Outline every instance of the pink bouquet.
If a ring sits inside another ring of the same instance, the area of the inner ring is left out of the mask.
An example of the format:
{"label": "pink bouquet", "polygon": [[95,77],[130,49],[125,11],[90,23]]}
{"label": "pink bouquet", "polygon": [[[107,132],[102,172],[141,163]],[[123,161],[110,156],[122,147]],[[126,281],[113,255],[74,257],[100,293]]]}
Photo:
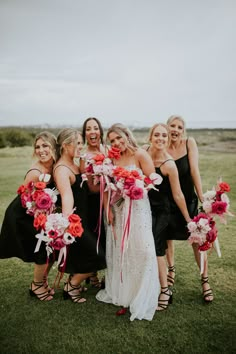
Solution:
{"label": "pink bouquet", "polygon": [[204,196],[204,200],[202,204],[202,209],[208,214],[212,216],[218,216],[220,220],[222,223],[226,223],[226,221],[225,216],[228,215],[232,216],[233,214],[229,211],[230,203],[229,199],[226,193],[230,191],[230,187],[229,184],[220,180],[217,184],[211,191],[207,191],[203,196]]}
{"label": "pink bouquet", "polygon": [[[67,217],[63,216],[60,212],[48,215],[40,214],[35,218],[34,223],[35,228],[42,231],[35,236],[38,240],[35,250],[36,253],[39,249],[42,241],[46,242],[46,248],[48,256],[55,250],[59,250],[58,263],[61,267],[64,265],[66,258],[67,246],[76,241],[76,237],[81,237],[84,231],[81,223],[81,219],[77,214],[72,214]],[[64,261],[61,265],[61,263],[64,257]]]}
{"label": "pink bouquet", "polygon": [[193,220],[186,225],[190,234],[188,240],[190,244],[194,243],[198,243],[198,249],[201,255],[200,260],[201,258],[201,265],[200,270],[202,275],[204,268],[204,257],[203,252],[207,251],[214,246],[216,249],[219,256],[221,256],[218,244],[217,235],[218,231],[216,227],[215,222],[212,217],[204,213],[200,213],[192,219]]}
{"label": "pink bouquet", "polygon": [[46,188],[46,182],[34,182],[30,181],[26,186],[22,185],[18,188],[17,193],[20,195],[22,207],[26,208],[26,213],[30,215],[35,217],[39,214],[45,214],[47,215],[52,213],[55,209],[55,204],[57,200],[58,191],[54,188],[55,189]]}

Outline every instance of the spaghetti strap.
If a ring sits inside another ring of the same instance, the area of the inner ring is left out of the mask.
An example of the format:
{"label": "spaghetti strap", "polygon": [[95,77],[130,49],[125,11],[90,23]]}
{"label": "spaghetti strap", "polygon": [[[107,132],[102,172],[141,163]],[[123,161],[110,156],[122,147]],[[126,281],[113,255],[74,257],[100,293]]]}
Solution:
{"label": "spaghetti strap", "polygon": [[188,137],[186,140],[186,148],[188,154]]}
{"label": "spaghetti strap", "polygon": [[24,179],[25,179],[27,175],[30,171],[34,171],[35,170],[39,172],[41,174],[42,173],[39,169],[35,168],[31,168],[33,169],[29,169],[26,173],[24,177]]}
{"label": "spaghetti strap", "polygon": [[159,168],[168,161],[174,161],[174,159],[170,159],[172,158],[166,160],[162,163],[161,164],[159,167]]}
{"label": "spaghetti strap", "polygon": [[61,164],[59,165],[58,165],[54,168],[53,173],[55,173],[55,171],[58,167],[63,166],[67,168],[76,176],[75,172],[69,167],[66,165]]}

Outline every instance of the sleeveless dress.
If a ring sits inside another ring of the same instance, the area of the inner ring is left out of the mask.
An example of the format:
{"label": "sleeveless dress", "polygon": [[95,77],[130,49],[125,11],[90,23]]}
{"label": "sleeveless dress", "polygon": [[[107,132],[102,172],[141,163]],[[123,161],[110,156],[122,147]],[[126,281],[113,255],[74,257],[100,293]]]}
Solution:
{"label": "sleeveless dress", "polygon": [[[37,264],[46,264],[47,260],[47,255],[44,243],[42,243],[38,252],[34,252],[37,242],[38,241],[35,236],[38,232],[33,225],[33,216],[26,214],[26,208],[22,207],[20,195],[17,195],[7,208],[5,214],[2,225],[0,237],[0,258],[3,259],[7,258],[16,257],[26,262],[33,262]],[[47,184],[47,188],[51,188],[55,187],[54,183]],[[43,173],[39,169],[35,169],[41,173]],[[25,174],[27,175],[32,169]]]}
{"label": "sleeveless dress", "polygon": [[170,203],[169,194],[171,193],[171,189],[168,177],[163,175],[161,171],[161,166],[171,159],[167,159],[169,160],[164,161],[160,166],[155,168],[156,172],[157,173],[162,176],[163,180],[161,184],[157,186],[159,191],[150,190],[148,194],[151,207],[152,217],[152,229],[155,243],[156,253],[157,256],[164,256],[167,248],[167,241],[169,237],[170,229],[169,231],[170,217]]}
{"label": "sleeveless dress", "polygon": [[[88,221],[91,231],[95,232],[98,236],[99,228],[100,205],[100,193],[96,193],[89,191],[88,194],[88,204],[89,208]],[[101,226],[100,237],[99,241],[101,245],[105,252],[106,242],[106,236],[104,220],[103,216],[102,214],[101,222]],[[86,163],[86,158],[91,158],[92,156],[91,154],[87,153],[85,156],[85,161]]]}
{"label": "sleeveless dress", "polygon": [[[127,217],[129,206],[129,201],[128,197],[120,206],[114,205],[115,222],[113,234],[112,226],[108,225],[106,240],[106,252],[107,268],[105,272],[106,286],[104,290],[100,290],[96,296],[97,300],[119,306],[128,307],[131,313],[130,320],[138,319],[140,320],[145,319],[151,321],[156,311],[158,298],[160,291],[157,262],[156,258],[154,241],[152,231],[152,225],[150,204],[147,196],[142,199],[136,200],[132,200],[130,227],[127,247],[121,253],[121,243]],[[125,169],[136,169],[140,171],[136,166],[130,166]]]}
{"label": "sleeveless dress", "polygon": [[[185,198],[190,217],[192,218],[198,214],[198,198],[195,192],[193,183],[190,171],[190,166],[188,157],[188,153],[187,140],[186,141],[187,154],[180,158],[175,161],[178,170],[179,176],[180,185]],[[172,196],[170,196],[171,204],[171,218],[169,239],[176,240],[186,240],[189,236],[186,225],[186,222],[181,212],[178,207],[174,201]]]}
{"label": "sleeveless dress", "polygon": [[[82,181],[81,173],[74,176],[76,177],[75,183],[71,186],[74,199],[74,205],[75,209],[74,213],[79,215],[82,220],[82,224],[84,231],[81,238],[76,238],[76,241],[68,246],[67,253],[66,263],[64,272],[71,274],[78,273],[85,273],[96,272],[97,270],[106,269],[106,263],[104,251],[100,243],[99,245],[98,254],[97,251],[97,235],[93,232],[91,230],[89,223],[89,218],[88,193],[89,191],[86,181],[81,188],[80,186]],[[59,199],[59,205],[60,203],[60,197]]]}

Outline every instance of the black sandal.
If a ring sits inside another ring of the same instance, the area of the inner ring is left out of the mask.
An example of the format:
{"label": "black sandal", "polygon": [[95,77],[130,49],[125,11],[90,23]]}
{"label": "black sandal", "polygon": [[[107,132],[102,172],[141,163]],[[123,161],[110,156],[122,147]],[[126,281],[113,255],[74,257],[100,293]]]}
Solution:
{"label": "black sandal", "polygon": [[[40,282],[38,282],[32,281],[31,285],[31,289],[30,287],[29,292],[31,297],[35,297],[41,301],[49,301],[53,299],[52,294],[50,294],[50,291],[45,289],[45,285],[44,281]],[[44,290],[44,291],[40,293],[36,293],[37,290],[41,288],[43,288]],[[36,287],[33,291],[32,286],[33,285]],[[48,298],[51,297],[50,299]]]}
{"label": "black sandal", "polygon": [[[203,298],[205,303],[208,304],[212,302],[213,302],[213,298],[212,300],[206,299],[209,297],[213,297],[213,293],[211,288],[204,290],[203,291]],[[207,277],[203,277],[202,275],[201,282],[202,287],[204,284],[208,284],[209,286],[209,278]]]}
{"label": "black sandal", "polygon": [[[81,296],[82,288],[79,284],[79,286],[72,285],[69,279],[68,282],[65,283],[65,287],[63,291],[63,296],[64,300],[70,299],[75,303],[82,303],[86,302],[86,299]],[[77,290],[79,291],[75,294],[70,293],[75,290]],[[70,285],[70,290],[69,288]],[[66,287],[66,291],[65,289]]]}
{"label": "black sandal", "polygon": [[161,287],[161,289],[162,289],[166,289],[164,290],[165,291],[161,290],[161,292],[159,296],[160,297],[161,294],[165,294],[165,295],[169,296],[169,298],[165,300],[158,299],[158,307],[160,307],[160,309],[157,308],[157,311],[162,311],[167,309],[169,304],[172,304],[173,300],[173,295],[170,289],[168,288],[170,287]]}
{"label": "black sandal", "polygon": [[100,289],[102,288],[102,284],[99,280],[97,274],[97,272],[94,272],[90,277],[86,279],[86,284],[90,284],[91,286],[91,287]]}
{"label": "black sandal", "polygon": [[169,275],[169,272],[175,273],[175,269],[176,271],[174,264],[173,266],[169,266],[168,268],[167,281],[169,287],[173,287],[175,283],[175,277],[171,277],[173,276]]}

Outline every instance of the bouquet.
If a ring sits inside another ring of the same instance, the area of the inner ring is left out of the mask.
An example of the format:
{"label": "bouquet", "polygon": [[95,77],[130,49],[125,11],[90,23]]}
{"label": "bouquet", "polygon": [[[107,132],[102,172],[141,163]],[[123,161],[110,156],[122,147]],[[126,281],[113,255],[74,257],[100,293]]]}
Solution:
{"label": "bouquet", "polygon": [[225,224],[226,222],[225,216],[228,215],[233,216],[233,214],[229,211],[230,203],[229,199],[226,193],[230,191],[230,187],[229,184],[220,180],[221,181],[218,181],[216,186],[210,191],[208,191],[203,195],[204,199],[202,206],[202,209],[208,214],[212,216],[218,216],[221,222]]}
{"label": "bouquet", "polygon": [[195,243],[199,244],[198,249],[200,252],[200,271],[202,275],[204,268],[204,256],[203,252],[211,249],[214,245],[217,251],[219,257],[221,256],[218,243],[217,236],[218,230],[217,230],[215,222],[212,217],[204,213],[200,213],[192,219],[192,221],[187,224],[187,228],[190,233],[188,240],[190,244]]}
{"label": "bouquet", "polygon": [[[148,190],[152,188],[156,189],[154,185],[162,183],[162,177],[156,173],[152,173],[149,177],[146,177],[136,170],[132,170],[130,171],[122,167],[118,166],[113,169],[112,177],[113,176],[116,182],[115,187],[116,193],[113,194],[112,203],[116,202],[119,206],[124,199],[128,198],[132,200],[136,200],[144,198],[147,194]],[[115,201],[117,194],[119,198]]]}
{"label": "bouquet", "polygon": [[[67,250],[67,246],[76,241],[76,237],[81,237],[84,231],[81,223],[81,219],[77,214],[72,214],[67,217],[64,216],[60,213],[49,214],[51,215],[40,214],[36,217],[34,221],[34,225],[37,230],[41,230],[39,234],[35,235],[38,240],[35,250],[36,253],[39,249],[42,241],[46,242],[46,248],[48,256],[55,250],[59,250],[58,263],[62,268],[65,263]],[[64,258],[64,262],[62,263],[63,258]]]}
{"label": "bouquet", "polygon": [[52,213],[55,209],[55,204],[57,200],[57,195],[60,193],[55,189],[46,188],[46,182],[42,181],[36,182],[31,181],[26,185],[21,185],[16,192],[20,195],[22,207],[26,208],[26,213],[32,216],[36,217],[40,214],[45,214],[47,215]]}
{"label": "bouquet", "polygon": [[83,179],[83,180],[87,180],[87,176],[85,175],[92,175],[93,177],[93,182],[95,185],[101,183],[101,178],[105,178],[105,182],[108,182],[107,177],[111,175],[113,167],[113,165],[111,159],[103,154],[98,154],[86,160],[86,173],[82,175]]}

